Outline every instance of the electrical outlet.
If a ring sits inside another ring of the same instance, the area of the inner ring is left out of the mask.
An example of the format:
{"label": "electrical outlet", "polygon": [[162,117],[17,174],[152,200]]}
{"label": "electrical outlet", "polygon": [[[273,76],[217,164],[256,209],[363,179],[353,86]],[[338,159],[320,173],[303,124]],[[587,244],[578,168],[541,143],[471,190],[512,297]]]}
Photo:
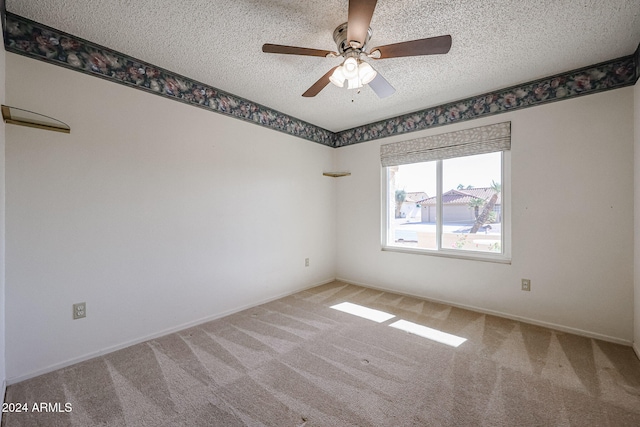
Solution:
{"label": "electrical outlet", "polygon": [[73,320],[78,319],[86,317],[86,302],[81,302],[83,303],[79,303],[73,304]]}
{"label": "electrical outlet", "polygon": [[310,263],[310,259],[309,258],[305,258],[305,267],[309,267]]}
{"label": "electrical outlet", "polygon": [[521,287],[522,291],[530,291],[531,289],[531,280],[529,279],[522,279],[521,283]]}

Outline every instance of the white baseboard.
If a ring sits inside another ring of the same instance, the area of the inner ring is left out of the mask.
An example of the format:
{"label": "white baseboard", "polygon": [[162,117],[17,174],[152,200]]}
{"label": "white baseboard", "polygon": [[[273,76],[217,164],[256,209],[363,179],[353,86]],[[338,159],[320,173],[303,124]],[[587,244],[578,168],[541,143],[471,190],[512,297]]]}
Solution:
{"label": "white baseboard", "polygon": [[134,345],[186,329],[242,311],[254,307],[282,298],[286,297],[311,288],[333,282],[336,278],[331,278],[291,291],[285,292],[281,294],[238,307],[193,321],[189,322],[154,333],[115,345],[77,357],[72,358],[20,376],[9,378],[6,381],[6,385],[11,385],[60,369]]}
{"label": "white baseboard", "polygon": [[632,344],[634,345],[632,346],[638,359],[640,359],[640,343],[636,342]]}
{"label": "white baseboard", "polygon": [[[393,289],[384,287],[371,285],[343,278],[336,278],[337,281],[392,293],[414,297],[459,308],[465,309],[485,314],[494,315],[500,317],[523,322],[556,330],[586,337],[628,346],[632,346],[632,341],[620,338],[562,325],[511,314],[470,305],[461,304],[445,300],[430,298],[419,295],[406,293]],[[636,345],[634,349],[640,358],[640,352]]]}

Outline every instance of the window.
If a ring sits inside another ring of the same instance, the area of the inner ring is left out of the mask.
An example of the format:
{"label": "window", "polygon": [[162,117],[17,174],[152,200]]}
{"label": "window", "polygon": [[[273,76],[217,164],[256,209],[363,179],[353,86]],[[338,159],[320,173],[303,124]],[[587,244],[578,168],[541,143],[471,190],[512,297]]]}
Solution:
{"label": "window", "polygon": [[508,190],[510,135],[510,122],[382,146],[381,157],[386,174],[383,238],[383,249],[427,253],[455,257],[474,258],[508,262],[510,254]]}

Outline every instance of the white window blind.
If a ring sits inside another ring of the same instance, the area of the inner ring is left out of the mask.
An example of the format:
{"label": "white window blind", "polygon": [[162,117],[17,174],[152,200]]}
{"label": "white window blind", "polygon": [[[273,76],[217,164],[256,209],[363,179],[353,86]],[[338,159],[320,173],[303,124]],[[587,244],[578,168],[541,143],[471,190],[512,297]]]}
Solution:
{"label": "white window blind", "polygon": [[474,155],[507,150],[511,148],[511,122],[500,123],[452,132],[383,145],[381,147],[381,162],[383,167],[393,166]]}

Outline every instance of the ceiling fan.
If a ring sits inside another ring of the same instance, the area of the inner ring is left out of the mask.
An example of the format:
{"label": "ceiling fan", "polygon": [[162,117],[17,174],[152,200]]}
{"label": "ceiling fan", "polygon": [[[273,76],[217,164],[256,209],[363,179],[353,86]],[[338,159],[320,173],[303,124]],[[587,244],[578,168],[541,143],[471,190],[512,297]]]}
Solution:
{"label": "ceiling fan", "polygon": [[331,82],[339,87],[343,87],[346,80],[348,89],[356,89],[368,84],[380,99],[394,94],[395,90],[388,81],[373,69],[370,64],[362,60],[361,55],[375,60],[399,57],[440,54],[446,54],[450,49],[452,40],[450,35],[414,40],[376,47],[367,52],[365,48],[372,34],[370,22],[378,0],[349,0],[348,17],[348,22],[341,24],[334,30],[333,37],[337,46],[338,52],[317,49],[271,44],[263,44],[262,52],[271,53],[326,57],[330,58],[341,57],[345,58],[342,64],[331,69],[309,88],[302,96],[307,97],[314,97]]}

